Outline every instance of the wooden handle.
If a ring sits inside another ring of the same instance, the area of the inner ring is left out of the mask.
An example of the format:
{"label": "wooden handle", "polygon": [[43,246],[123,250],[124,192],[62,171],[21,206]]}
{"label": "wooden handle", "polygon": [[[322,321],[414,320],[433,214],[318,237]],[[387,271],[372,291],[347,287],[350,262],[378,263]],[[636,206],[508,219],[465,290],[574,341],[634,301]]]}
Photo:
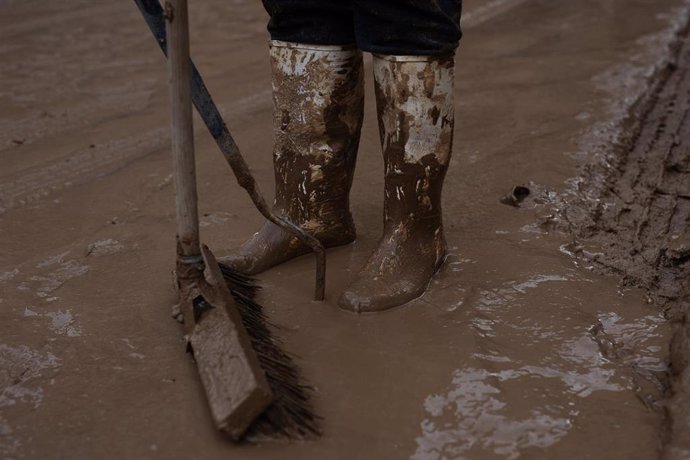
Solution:
{"label": "wooden handle", "polygon": [[173,173],[176,195],[177,228],[180,256],[192,258],[200,256],[199,235],[193,130],[191,88],[191,62],[190,58],[187,4],[187,0],[166,0],[164,8],[165,15],[171,102],[171,132],[173,163]]}

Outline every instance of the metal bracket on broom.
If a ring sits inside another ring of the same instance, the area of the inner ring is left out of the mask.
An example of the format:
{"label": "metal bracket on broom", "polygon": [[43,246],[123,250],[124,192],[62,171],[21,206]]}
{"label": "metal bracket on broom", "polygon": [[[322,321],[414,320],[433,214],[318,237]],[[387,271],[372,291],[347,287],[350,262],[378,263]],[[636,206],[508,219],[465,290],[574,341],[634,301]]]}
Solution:
{"label": "metal bracket on broom", "polygon": [[[315,300],[323,300],[325,295],[325,275],[326,269],[325,250],[320,241],[283,216],[274,214],[270,209],[259,189],[258,185],[250,172],[249,168],[210,95],[196,66],[192,62],[192,100],[198,112],[232,170],[240,186],[246,190],[258,211],[268,220],[295,237],[301,242],[311,248],[316,257],[316,269]],[[134,0],[164,54],[167,56],[167,48],[165,32],[165,21],[164,12],[158,0]]]}

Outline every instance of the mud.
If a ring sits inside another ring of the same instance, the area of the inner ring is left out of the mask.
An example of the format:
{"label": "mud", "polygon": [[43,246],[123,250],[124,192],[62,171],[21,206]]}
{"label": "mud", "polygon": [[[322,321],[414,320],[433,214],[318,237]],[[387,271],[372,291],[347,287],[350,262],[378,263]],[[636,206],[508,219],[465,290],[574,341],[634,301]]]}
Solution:
{"label": "mud", "polygon": [[621,285],[643,287],[648,295],[648,301],[657,307],[673,325],[670,362],[670,383],[665,375],[659,375],[659,383],[668,386],[669,399],[656,405],[656,409],[665,409],[669,417],[668,443],[664,450],[666,458],[690,458],[690,400],[688,394],[690,387],[689,367],[690,357],[688,314],[690,295],[690,139],[690,40],[687,23],[682,23],[677,35],[669,45],[667,61],[649,78],[648,88],[631,107],[629,115],[623,122],[619,141],[605,150],[603,159],[589,163],[577,183],[576,193],[568,193],[559,204],[558,223],[574,236],[573,242],[564,246],[564,250],[600,271],[621,276]]}
{"label": "mud", "polygon": [[[573,239],[553,226],[559,196],[574,188],[582,165],[601,159],[595,146],[612,144],[611,134],[670,55],[667,46],[687,5],[683,0],[566,2],[561,0],[467,1],[465,35],[456,63],[454,151],[444,187],[443,201],[449,258],[422,298],[399,310],[359,317],[338,310],[335,300],[367,258],[382,232],[383,172],[375,111],[371,61],[365,56],[366,93],[364,127],[351,198],[357,242],[329,251],[329,281],[326,303],[310,302],[313,259],[299,258],[264,273],[260,300],[315,389],[315,407],[323,419],[324,435],[319,441],[233,446],[215,431],[194,366],[185,353],[179,325],[168,317],[175,295],[170,271],[175,259],[173,196],[170,178],[166,73],[164,63],[134,5],[70,1],[52,4],[27,0],[2,2],[0,18],[0,137],[2,141],[0,255],[0,456],[7,458],[395,458],[550,458],[645,459],[658,457],[667,438],[667,416],[658,406],[665,396],[672,326],[645,290],[619,284],[620,277],[600,274],[594,265],[567,254]],[[210,0],[191,7],[192,53],[260,183],[272,192],[270,71],[264,15],[259,2]],[[244,242],[263,222],[227,170],[224,159],[197,122],[197,147],[203,238],[216,253]],[[535,191],[516,208],[498,201],[517,184]]]}

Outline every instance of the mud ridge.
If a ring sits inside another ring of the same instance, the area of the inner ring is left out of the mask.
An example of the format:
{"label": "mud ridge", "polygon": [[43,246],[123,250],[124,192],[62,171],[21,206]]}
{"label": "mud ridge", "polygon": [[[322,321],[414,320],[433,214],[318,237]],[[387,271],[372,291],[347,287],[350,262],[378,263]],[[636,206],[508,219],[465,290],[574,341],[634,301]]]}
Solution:
{"label": "mud ridge", "polygon": [[648,301],[662,308],[674,328],[671,350],[669,375],[660,377],[668,386],[666,402],[656,405],[666,411],[667,421],[663,459],[690,458],[690,320],[688,316],[690,308],[690,39],[686,23],[670,46],[667,64],[660,67],[649,83],[647,92],[637,100],[621,127],[622,135],[600,161],[586,165],[575,192],[561,203],[560,222],[573,237],[573,242],[563,249],[585,260],[599,270],[621,276],[623,285],[642,287],[648,291]]}

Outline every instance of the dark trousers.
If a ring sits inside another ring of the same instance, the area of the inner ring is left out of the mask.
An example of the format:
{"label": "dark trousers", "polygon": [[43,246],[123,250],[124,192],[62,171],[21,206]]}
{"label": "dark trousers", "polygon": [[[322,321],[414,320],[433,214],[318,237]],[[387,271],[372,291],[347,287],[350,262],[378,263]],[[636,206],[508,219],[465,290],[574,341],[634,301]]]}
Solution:
{"label": "dark trousers", "polygon": [[441,56],[453,53],[461,37],[460,22],[462,0],[263,0],[264,6],[270,16],[268,29],[273,40],[310,44],[329,45],[344,45],[356,43],[361,50],[374,53],[392,55],[404,55]]}

